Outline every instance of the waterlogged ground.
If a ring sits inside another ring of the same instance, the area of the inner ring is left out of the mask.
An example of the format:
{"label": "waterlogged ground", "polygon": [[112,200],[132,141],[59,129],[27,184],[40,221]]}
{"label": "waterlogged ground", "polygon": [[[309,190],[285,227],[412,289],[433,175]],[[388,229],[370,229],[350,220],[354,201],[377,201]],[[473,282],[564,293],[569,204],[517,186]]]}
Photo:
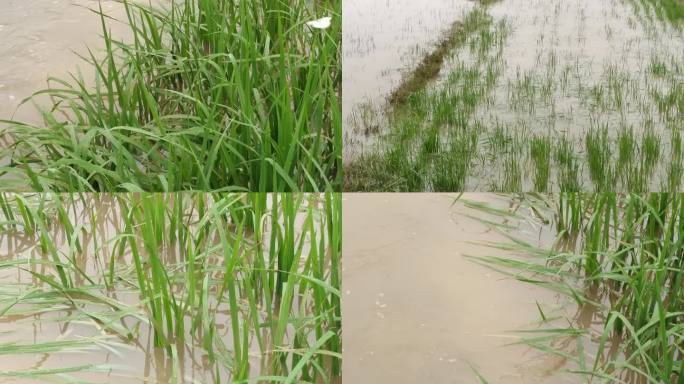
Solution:
{"label": "waterlogged ground", "polygon": [[653,2],[644,0],[556,1],[503,0],[481,7],[461,17],[463,41],[446,61],[438,79],[400,105],[391,106],[385,124],[379,123],[376,114],[357,112],[352,130],[358,136],[373,136],[379,144],[356,145],[357,156],[347,171],[347,189],[386,190],[575,190],[580,189],[621,190],[676,189],[681,183],[683,166],[680,128],[684,122],[684,40],[682,32]]}
{"label": "waterlogged ground", "polygon": [[[230,250],[217,233],[208,233],[208,248],[198,247],[204,240],[201,235],[182,246],[165,246],[158,249],[174,302],[186,309],[182,319],[186,335],[183,341],[176,337],[168,349],[156,345],[152,319],[147,309],[150,300],[139,289],[133,253],[122,241],[127,236],[123,207],[130,207],[137,199],[133,198],[90,195],[83,200],[65,206],[65,211],[54,211],[55,201],[48,197],[44,202],[46,211],[55,215],[42,240],[36,234],[5,227],[11,221],[0,215],[0,361],[0,383],[67,382],[94,383],[208,383],[231,382],[238,374],[234,365],[245,364],[241,376],[252,378],[276,373],[271,369],[282,346],[276,346],[269,329],[273,329],[267,313],[287,305],[302,306],[294,311],[307,318],[288,320],[302,326],[306,334],[318,326],[309,324],[313,309],[309,294],[301,290],[286,304],[279,299],[254,298],[258,290],[248,293],[244,287],[230,292],[219,286],[226,279],[226,263],[231,263],[238,269],[231,278],[240,281],[247,268],[255,268],[258,246],[268,255],[277,242],[270,241],[257,245],[252,230],[230,237],[235,250]],[[313,199],[298,208],[292,220],[282,218],[291,226],[280,234],[296,239],[297,249],[303,254],[312,255],[311,238],[301,232],[306,223],[324,229],[314,205],[322,201]],[[207,224],[209,217],[202,214],[205,208],[214,209],[212,205],[203,206],[200,198],[193,198],[175,224],[187,223],[193,230]],[[156,267],[141,240],[138,250],[144,253],[143,266],[147,272]],[[71,289],[63,286],[60,270],[55,268],[54,256],[61,260]],[[268,217],[264,217],[263,232],[267,239],[276,229]],[[291,351],[300,343],[317,343],[316,337],[301,339],[284,350]],[[240,342],[245,363],[240,363],[233,343],[235,339]],[[316,379],[317,383],[340,383],[340,376]],[[285,326],[283,338],[292,343],[294,328]],[[318,368],[330,370],[332,352]],[[330,263],[315,266],[329,276]],[[214,202],[223,205],[239,201],[228,195],[226,200]],[[11,199],[0,202],[3,209],[16,205]],[[322,258],[330,258],[330,250],[321,244]],[[71,222],[76,230],[69,233],[61,223]],[[168,203],[180,201],[182,195],[168,196]],[[199,279],[197,287],[190,281],[188,273]],[[24,202],[35,202],[35,196],[24,195]],[[196,234],[178,232],[179,239]],[[255,331],[249,326],[257,323],[263,327]],[[313,265],[310,257],[301,267]],[[174,215],[170,204],[166,214]],[[225,229],[237,231],[231,223]],[[138,223],[135,228],[143,228],[146,224]],[[253,318],[255,312],[264,318]],[[292,380],[300,380],[294,372]],[[196,297],[193,292],[205,292]],[[277,307],[269,309],[267,302]]]}
{"label": "waterlogged ground", "polygon": [[[84,72],[84,79],[91,75],[89,67],[75,53],[88,55],[86,46],[91,47],[95,52],[102,47],[100,18],[88,8],[98,9],[98,1],[90,0],[5,0],[0,3],[0,120],[13,118],[19,121],[40,122],[40,115],[30,103],[16,109],[22,101],[37,91],[47,87],[48,76],[67,77],[70,72],[76,74],[77,66],[90,72]],[[100,2],[105,13],[118,18],[126,17],[120,4],[114,0],[104,0]],[[117,23],[110,23],[115,37],[123,28],[117,28]]]}
{"label": "waterlogged ground", "polygon": [[[343,202],[344,215],[343,236],[345,242],[343,263],[344,353],[343,368],[346,381],[357,383],[407,383],[426,382],[455,383],[478,382],[476,371],[491,383],[577,383],[579,379],[566,373],[574,366],[558,355],[543,353],[523,345],[506,345],[521,340],[522,334],[516,331],[541,328],[540,307],[549,317],[558,316],[560,327],[579,321],[581,316],[576,307],[545,288],[527,285],[473,262],[468,256],[505,256],[510,254],[483,246],[487,242],[504,242],[505,238],[480,221],[468,216],[487,217],[461,203],[454,205],[454,196],[439,194],[348,194]],[[513,200],[492,195],[467,194],[463,198],[506,210]],[[516,232],[537,243],[548,243],[553,235],[522,223]],[[565,346],[555,345],[571,354],[577,347],[569,341]],[[544,326],[553,327],[553,321]]]}
{"label": "waterlogged ground", "polygon": [[[395,1],[373,0],[346,0],[343,4],[343,103],[345,151],[345,160],[352,158],[358,153],[359,146],[367,139],[366,135],[358,135],[359,119],[370,114],[375,115],[384,106],[384,99],[399,82],[407,69],[413,67],[418,58],[453,21],[473,6],[472,2],[461,0],[441,0],[421,1],[401,0]],[[381,123],[373,120],[373,125]],[[366,127],[372,131],[376,127]]]}

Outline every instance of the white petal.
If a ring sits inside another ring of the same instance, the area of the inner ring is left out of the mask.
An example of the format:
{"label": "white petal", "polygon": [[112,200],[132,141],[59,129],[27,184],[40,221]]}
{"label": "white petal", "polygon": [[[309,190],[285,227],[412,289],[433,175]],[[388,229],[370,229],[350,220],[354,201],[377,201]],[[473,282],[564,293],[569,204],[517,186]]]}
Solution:
{"label": "white petal", "polygon": [[327,29],[331,24],[331,17],[324,17],[319,19],[310,21],[306,23],[309,26],[316,29]]}

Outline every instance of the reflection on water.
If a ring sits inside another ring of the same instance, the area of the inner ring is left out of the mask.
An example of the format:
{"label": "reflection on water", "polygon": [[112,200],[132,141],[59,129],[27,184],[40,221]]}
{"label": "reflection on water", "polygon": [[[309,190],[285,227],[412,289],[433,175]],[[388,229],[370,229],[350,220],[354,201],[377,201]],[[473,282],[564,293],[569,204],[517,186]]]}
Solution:
{"label": "reflection on water", "polygon": [[[576,383],[578,379],[564,372],[571,367],[563,357],[542,353],[521,345],[505,345],[520,340],[517,332],[540,324],[539,304],[547,314],[555,314],[572,319],[575,308],[547,289],[524,284],[472,262],[463,256],[505,255],[505,251],[496,251],[473,243],[505,241],[504,237],[479,221],[468,217],[472,212],[459,205],[452,206],[454,196],[429,194],[349,194],[344,201],[343,313],[345,356],[343,361],[345,376],[352,383],[413,383],[420,382],[453,383],[477,382],[474,369],[492,383]],[[506,208],[511,201],[491,195],[465,195],[466,199],[484,201]],[[520,230],[538,241],[549,241],[549,234],[523,225]],[[575,348],[571,341],[564,340],[569,349]]]}

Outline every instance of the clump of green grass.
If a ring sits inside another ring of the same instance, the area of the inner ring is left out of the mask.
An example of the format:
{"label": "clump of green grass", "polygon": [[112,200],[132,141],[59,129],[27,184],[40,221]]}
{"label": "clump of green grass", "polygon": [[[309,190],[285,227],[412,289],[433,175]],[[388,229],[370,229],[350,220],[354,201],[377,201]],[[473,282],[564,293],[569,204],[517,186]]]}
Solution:
{"label": "clump of green grass", "polygon": [[604,124],[599,127],[593,127],[587,132],[586,137],[587,159],[589,167],[589,173],[597,191],[611,191],[614,187],[610,162],[611,156],[611,143],[608,136],[608,125]]}
{"label": "clump of green grass", "polygon": [[[196,0],[174,1],[165,9],[124,1],[130,39],[116,41],[109,32],[108,19],[99,9],[105,50],[103,57],[91,51],[85,58],[95,70],[94,80],[74,73],[70,79],[50,79],[51,88],[37,93],[48,95],[54,104],[43,112],[43,124],[36,126],[11,121],[5,133],[13,144],[1,152],[3,187],[13,190],[58,191],[142,191],[217,190],[229,187],[254,191],[320,191],[330,188],[339,188],[341,160],[340,55],[340,1],[228,0],[210,1]],[[316,29],[305,23],[325,16],[333,18],[328,29]]]}
{"label": "clump of green grass", "polygon": [[532,140],[530,148],[530,155],[534,164],[535,168],[534,187],[536,191],[545,192],[548,190],[548,186],[550,174],[551,146],[551,142],[548,137],[540,136],[535,136]]}
{"label": "clump of green grass", "polygon": [[[71,338],[59,343],[31,344],[29,339],[11,348],[0,341],[4,353],[60,353],[89,348],[86,370],[101,369],[108,351],[130,350],[166,356],[178,382],[186,382],[178,352],[207,360],[201,373],[205,382],[332,382],[341,376],[341,317],[340,308],[341,196],[330,193],[324,195],[241,193],[196,194],[192,193],[160,194],[143,193],[110,195],[66,194],[48,195],[0,194],[0,242],[17,239],[31,246],[19,249],[0,263],[0,269],[16,269],[15,291],[0,294],[0,318],[12,325],[17,313],[30,314],[34,322],[79,320],[84,326],[102,330],[103,340]],[[34,372],[18,368],[6,375],[57,375],[61,372]],[[125,304],[119,297],[137,296],[133,304]],[[43,313],[56,314],[56,321],[43,318]],[[44,335],[55,340],[66,335]],[[146,333],[153,337],[146,346]],[[116,375],[125,373],[113,368]],[[109,338],[119,339],[113,345]]]}

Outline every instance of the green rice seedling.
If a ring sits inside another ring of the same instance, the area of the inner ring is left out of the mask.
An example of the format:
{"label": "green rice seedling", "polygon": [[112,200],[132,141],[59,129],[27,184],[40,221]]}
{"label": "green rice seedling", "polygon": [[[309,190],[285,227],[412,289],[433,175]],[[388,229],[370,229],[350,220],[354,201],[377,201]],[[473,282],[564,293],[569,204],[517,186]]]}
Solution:
{"label": "green rice seedling", "polygon": [[[398,105],[390,103],[386,112],[388,125],[358,157],[351,158],[347,165],[346,190],[407,190],[408,186],[431,190],[440,186],[462,186],[460,179],[451,183],[446,180],[444,169],[468,169],[467,185],[478,190],[500,190],[517,183],[505,179],[507,163],[531,167],[530,172],[523,172],[522,188],[540,191],[578,191],[589,186],[596,191],[648,191],[657,185],[664,187],[676,179],[677,161],[668,166],[669,142],[664,135],[680,128],[684,109],[681,56],[677,39],[680,27],[655,17],[654,9],[659,0],[633,0],[626,3],[609,3],[606,23],[599,25],[587,18],[588,6],[582,3],[568,5],[566,10],[578,16],[578,24],[560,26],[562,7],[530,7],[526,13],[514,7],[495,12],[476,6],[462,18],[461,43],[453,46],[429,79],[401,96],[406,101]],[[480,141],[465,159],[470,163],[458,165],[459,160],[442,158],[458,152],[445,150],[449,135],[475,129]],[[510,25],[524,24],[530,13],[545,23],[531,25],[529,31],[513,30]],[[402,156],[413,169],[408,175],[400,168],[386,166],[389,156],[396,165]],[[580,42],[564,52],[558,51],[558,40]],[[588,41],[605,49],[586,51],[583,47]],[[589,38],[585,34],[594,27],[606,32]],[[534,138],[562,137],[545,143]],[[422,182],[409,182],[418,174]],[[519,47],[532,46],[527,52]],[[642,39],[653,44],[644,45]]]}
{"label": "green rice seedling", "polygon": [[610,190],[614,188],[611,167],[611,143],[608,136],[608,125],[604,122],[600,127],[592,126],[586,135],[587,160],[589,167],[589,173],[596,190],[601,191]]}
{"label": "green rice seedling", "polygon": [[36,93],[49,96],[53,104],[42,111],[44,123],[35,126],[12,121],[6,132],[12,146],[0,152],[3,163],[0,174],[7,182],[2,186],[14,190],[59,191],[155,191],[239,189],[258,191],[324,190],[338,187],[341,180],[341,143],[340,72],[341,1],[320,2],[269,0],[174,1],[165,8],[158,8],[127,1],[123,2],[130,37],[123,41],[115,40],[109,32],[108,17],[98,9],[92,17],[100,17],[105,51],[103,57],[91,51],[84,58],[95,71],[94,80],[74,73],[70,79],[49,79],[50,88]]}
{"label": "green rice seedling", "polygon": [[618,133],[618,155],[617,164],[618,172],[622,171],[625,167],[633,163],[633,159],[635,154],[636,148],[636,140],[633,129],[631,127],[627,128],[623,127]]}
{"label": "green rice seedling", "polygon": [[[407,95],[401,87],[389,98],[391,109],[388,113],[389,130],[374,150],[363,154],[345,166],[345,190],[386,190],[399,191],[444,190],[464,187],[475,153],[480,126],[472,121],[472,116],[480,104],[484,102],[496,82],[494,78],[500,75],[502,69],[498,64],[502,59],[498,53],[508,32],[508,27],[505,22],[493,24],[491,17],[482,9],[477,7],[466,15],[456,37],[457,43],[450,47],[447,53],[451,55],[457,50],[467,50],[478,58],[472,62],[458,61],[455,65],[460,70],[451,72],[436,87],[428,87],[426,82],[421,81],[418,88],[411,85],[411,91]],[[409,76],[409,83],[414,84],[413,77]],[[463,147],[457,148],[459,142]]]}
{"label": "green rice seedling", "polygon": [[522,190],[522,175],[519,164],[516,159],[513,155],[508,155],[504,161],[503,176],[503,184],[499,188],[500,191],[513,191],[513,192]]}
{"label": "green rice seedling", "polygon": [[501,153],[506,151],[508,146],[511,144],[512,139],[508,131],[508,126],[498,121],[488,139],[488,143],[490,151],[494,153]]}
{"label": "green rice seedling", "polygon": [[461,134],[454,133],[448,138],[449,145],[448,150],[435,160],[433,182],[432,188],[436,191],[448,191],[465,190],[466,182],[473,158],[475,153],[478,140],[478,135],[476,131],[472,130]]}
{"label": "green rice seedling", "polygon": [[659,60],[659,58],[653,57],[652,56],[649,69],[651,73],[655,76],[659,76],[658,77],[666,75],[668,71],[667,68],[667,64]]}
{"label": "green rice seedling", "polygon": [[667,183],[666,190],[673,192],[678,191],[681,186],[682,180],[684,177],[684,154],[682,150],[682,139],[679,131],[673,131],[671,141],[671,150],[670,161],[667,168]]}
{"label": "green rice seedling", "polygon": [[643,152],[642,159],[644,165],[644,169],[649,173],[651,173],[660,159],[660,153],[661,141],[659,135],[651,129],[647,129],[643,136],[642,149]]}
{"label": "green rice seedling", "polygon": [[559,166],[558,179],[558,183],[559,187],[562,192],[574,192],[581,191],[581,185],[579,177],[580,173],[580,166],[578,161],[575,157],[574,145],[565,136],[558,141],[554,151],[554,157],[555,163]]}
{"label": "green rice seedling", "polygon": [[535,136],[532,140],[530,147],[530,155],[535,166],[534,187],[536,191],[545,192],[548,190],[548,186],[550,174],[551,146],[551,142],[547,136]]}
{"label": "green rice seedling", "polygon": [[[74,194],[2,195],[3,211],[0,222],[5,222],[10,211],[17,227],[0,233],[0,243],[20,238],[32,246],[11,253],[7,263],[0,263],[0,271],[15,269],[17,274],[3,275],[0,287],[0,319],[25,339],[2,348],[5,354],[42,353],[49,357],[88,348],[88,354],[82,357],[82,365],[63,368],[65,372],[16,367],[11,376],[43,376],[52,380],[67,372],[79,381],[82,373],[96,374],[107,366],[110,354],[132,359],[158,355],[170,364],[166,370],[176,381],[229,382],[333,382],[341,377],[341,315],[340,308],[341,196],[334,194],[190,193],[158,194],[142,193],[107,195]],[[53,340],[42,344],[19,331],[29,322],[54,323],[63,328],[46,327],[39,338]],[[108,367],[108,379],[128,377],[122,367]],[[204,362],[192,375],[183,367],[198,357]],[[70,334],[46,331],[65,328],[74,320],[81,325]],[[23,230],[25,219],[37,228],[33,236]],[[147,380],[158,380],[147,372],[136,372]],[[88,337],[92,329],[102,337]],[[0,345],[5,345],[4,335],[0,334]],[[22,217],[22,208],[30,213]]]}

